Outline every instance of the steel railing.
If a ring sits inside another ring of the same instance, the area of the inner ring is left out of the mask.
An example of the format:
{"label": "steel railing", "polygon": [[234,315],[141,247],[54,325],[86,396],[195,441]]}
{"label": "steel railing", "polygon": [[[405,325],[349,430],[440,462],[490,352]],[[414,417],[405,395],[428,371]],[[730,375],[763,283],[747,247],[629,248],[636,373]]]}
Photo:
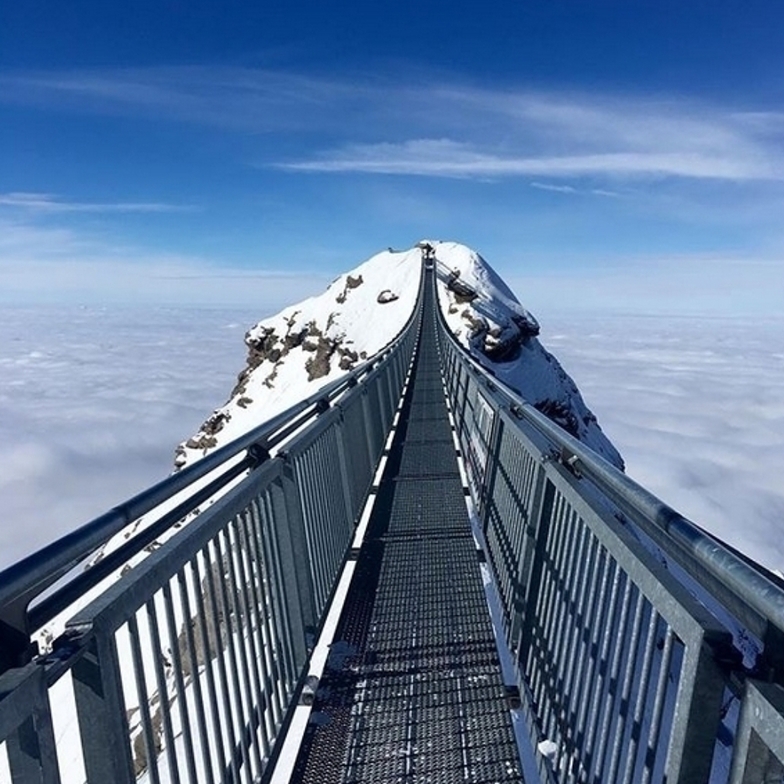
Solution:
{"label": "steel railing", "polygon": [[784,587],[781,581],[688,521],[540,413],[499,381],[454,339],[441,316],[439,330],[445,381],[473,498],[501,599],[505,639],[513,653],[526,721],[543,782],[743,782],[782,781],[784,755]]}
{"label": "steel railing", "polygon": [[[421,319],[421,295],[401,336],[372,359],[281,415],[0,574],[0,614],[6,667],[0,679],[0,770],[0,781],[53,783],[63,781],[114,782],[257,782],[268,774],[290,706],[297,701],[310,650],[344,563],[409,371]],[[156,519],[85,571],[73,569],[142,514]],[[58,615],[68,619],[50,650],[34,657],[34,633]]]}
{"label": "steel railing", "polygon": [[[421,320],[422,294],[401,337],[379,355],[302,403],[0,575],[0,640],[5,664],[0,679],[1,781],[181,782],[265,780],[273,766],[287,721],[307,674],[308,655],[343,565],[411,364]],[[781,581],[678,514],[582,445],[502,384],[455,341],[440,318],[438,330],[444,378],[473,498],[502,605],[502,633],[513,654],[526,722],[543,782],[780,782],[784,747],[784,587]],[[88,570],[75,568],[141,515],[151,520]],[[69,619],[50,651],[31,659],[34,633],[55,618]],[[435,266],[431,248],[423,255],[426,269]]]}

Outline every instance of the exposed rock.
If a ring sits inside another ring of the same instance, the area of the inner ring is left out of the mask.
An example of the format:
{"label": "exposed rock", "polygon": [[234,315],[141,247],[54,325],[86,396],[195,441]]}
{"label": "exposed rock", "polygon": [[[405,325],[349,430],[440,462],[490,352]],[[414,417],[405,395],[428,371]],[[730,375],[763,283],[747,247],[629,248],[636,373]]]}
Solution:
{"label": "exposed rock", "polygon": [[388,289],[384,289],[384,290],[380,292],[377,298],[377,302],[380,304],[386,304],[394,301],[399,299],[398,295]]}
{"label": "exposed rock", "polygon": [[308,376],[308,382],[322,377],[328,375],[330,371],[330,359],[336,348],[335,344],[321,335],[314,347],[306,350],[315,352],[314,356],[310,358],[306,361],[305,366]]}
{"label": "exposed rock", "polygon": [[231,415],[228,412],[219,410],[214,412],[201,427],[202,432],[208,435],[214,435],[221,431],[225,425],[231,419]]}
{"label": "exposed rock", "polygon": [[336,301],[340,304],[345,303],[349,290],[356,288],[364,282],[361,274],[355,278],[350,275],[347,276],[346,282],[343,291],[336,297]]}
{"label": "exposed rock", "polygon": [[475,300],[478,296],[477,292],[469,285],[459,279],[460,275],[460,270],[453,270],[450,274],[447,280],[447,287],[454,295],[456,303],[463,304]]}
{"label": "exposed rock", "polygon": [[184,444],[179,444],[175,451],[175,456],[174,461],[175,471],[183,467],[187,462],[187,453]]}
{"label": "exposed rock", "polygon": [[228,421],[231,419],[231,414],[225,411],[215,411],[203,424],[197,434],[189,439],[185,443],[185,447],[192,449],[208,450],[217,444],[216,434],[220,432]]}
{"label": "exposed rock", "polygon": [[339,369],[346,371],[353,369],[359,358],[357,353],[344,347],[336,347],[341,357],[339,363]]}
{"label": "exposed rock", "polygon": [[575,438],[579,438],[579,422],[577,417],[568,402],[546,399],[534,403],[535,408]]}
{"label": "exposed rock", "polygon": [[185,447],[192,449],[203,450],[205,451],[214,447],[217,445],[217,439],[213,436],[208,436],[202,434],[189,438],[185,443]]}

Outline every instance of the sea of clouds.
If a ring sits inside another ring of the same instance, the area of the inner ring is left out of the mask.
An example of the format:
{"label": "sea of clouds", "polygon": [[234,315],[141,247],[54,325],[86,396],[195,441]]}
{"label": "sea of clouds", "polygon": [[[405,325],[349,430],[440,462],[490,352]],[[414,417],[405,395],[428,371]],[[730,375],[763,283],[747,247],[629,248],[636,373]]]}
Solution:
{"label": "sea of clouds", "polygon": [[175,445],[192,435],[210,412],[225,401],[245,360],[244,331],[261,316],[250,311],[173,308],[1,307],[0,316],[0,568],[86,522],[167,475],[172,470]]}
{"label": "sea of clouds", "polygon": [[603,428],[625,457],[628,474],[690,519],[767,566],[784,572],[784,319],[622,315],[560,314],[540,314],[543,341],[572,375]]}
{"label": "sea of clouds", "polygon": [[[0,568],[76,527],[170,473],[175,446],[194,432],[210,412],[226,400],[245,358],[244,330],[267,313],[185,308],[34,308],[0,307]],[[784,569],[784,320],[540,313],[543,344],[556,355],[575,380],[606,433],[625,456],[629,474],[687,516],[771,568]]]}

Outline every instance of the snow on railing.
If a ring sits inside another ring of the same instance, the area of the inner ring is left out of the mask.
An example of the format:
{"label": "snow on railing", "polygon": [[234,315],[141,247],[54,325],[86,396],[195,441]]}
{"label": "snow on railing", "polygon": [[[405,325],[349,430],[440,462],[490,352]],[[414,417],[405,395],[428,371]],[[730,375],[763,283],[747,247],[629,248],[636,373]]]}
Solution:
{"label": "snow on railing", "polygon": [[784,780],[784,586],[780,580],[691,523],[529,405],[471,357],[449,332],[439,308],[443,372],[471,490],[503,607],[505,638],[514,658],[527,728],[543,782],[700,782],[744,784]]}

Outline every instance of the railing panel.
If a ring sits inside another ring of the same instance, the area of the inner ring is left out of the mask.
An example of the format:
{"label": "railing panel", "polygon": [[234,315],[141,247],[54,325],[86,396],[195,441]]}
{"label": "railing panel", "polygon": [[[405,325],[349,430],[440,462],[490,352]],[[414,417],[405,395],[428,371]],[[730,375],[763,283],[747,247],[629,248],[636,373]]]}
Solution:
{"label": "railing panel", "polygon": [[59,768],[57,762],[55,739],[44,668],[34,663],[22,668],[10,670],[0,676],[0,741],[5,741],[4,748],[8,773],[16,780],[31,784],[60,784]]}
{"label": "railing panel", "polygon": [[340,411],[332,410],[315,423],[287,453],[287,458],[293,469],[300,500],[308,549],[307,553],[313,582],[316,615],[320,616],[329,598],[333,582],[347,549],[353,527],[354,517],[347,505],[343,482],[339,436],[336,425]]}
{"label": "railing panel", "polygon": [[[300,611],[286,600],[286,584],[279,570],[278,543],[262,509],[269,504],[282,467],[274,460],[190,524],[188,537],[170,541],[124,577],[122,581],[76,616],[68,627],[87,636],[87,651],[74,667],[78,710],[89,782],[129,780],[198,782],[215,779],[253,782],[262,775],[304,659],[294,660],[291,610]],[[274,524],[285,527],[285,520],[277,519]]]}
{"label": "railing panel", "polygon": [[778,685],[749,680],[744,693],[735,751],[731,774],[730,784],[765,784],[784,780],[784,688]]}
{"label": "railing panel", "polygon": [[[448,390],[475,503],[480,512],[487,549],[503,608],[503,624],[509,646],[516,657],[523,707],[543,779],[565,782],[708,782],[733,658],[731,633],[686,588],[625,520],[611,498],[581,480],[568,435],[558,439],[534,414],[522,416],[513,396],[482,376],[447,337],[443,341]],[[769,769],[779,773],[774,741],[762,742],[756,730],[744,731],[750,740],[738,740],[741,756],[763,747]],[[680,545],[672,548],[676,558],[684,554]],[[784,721],[779,707],[776,722]]]}

